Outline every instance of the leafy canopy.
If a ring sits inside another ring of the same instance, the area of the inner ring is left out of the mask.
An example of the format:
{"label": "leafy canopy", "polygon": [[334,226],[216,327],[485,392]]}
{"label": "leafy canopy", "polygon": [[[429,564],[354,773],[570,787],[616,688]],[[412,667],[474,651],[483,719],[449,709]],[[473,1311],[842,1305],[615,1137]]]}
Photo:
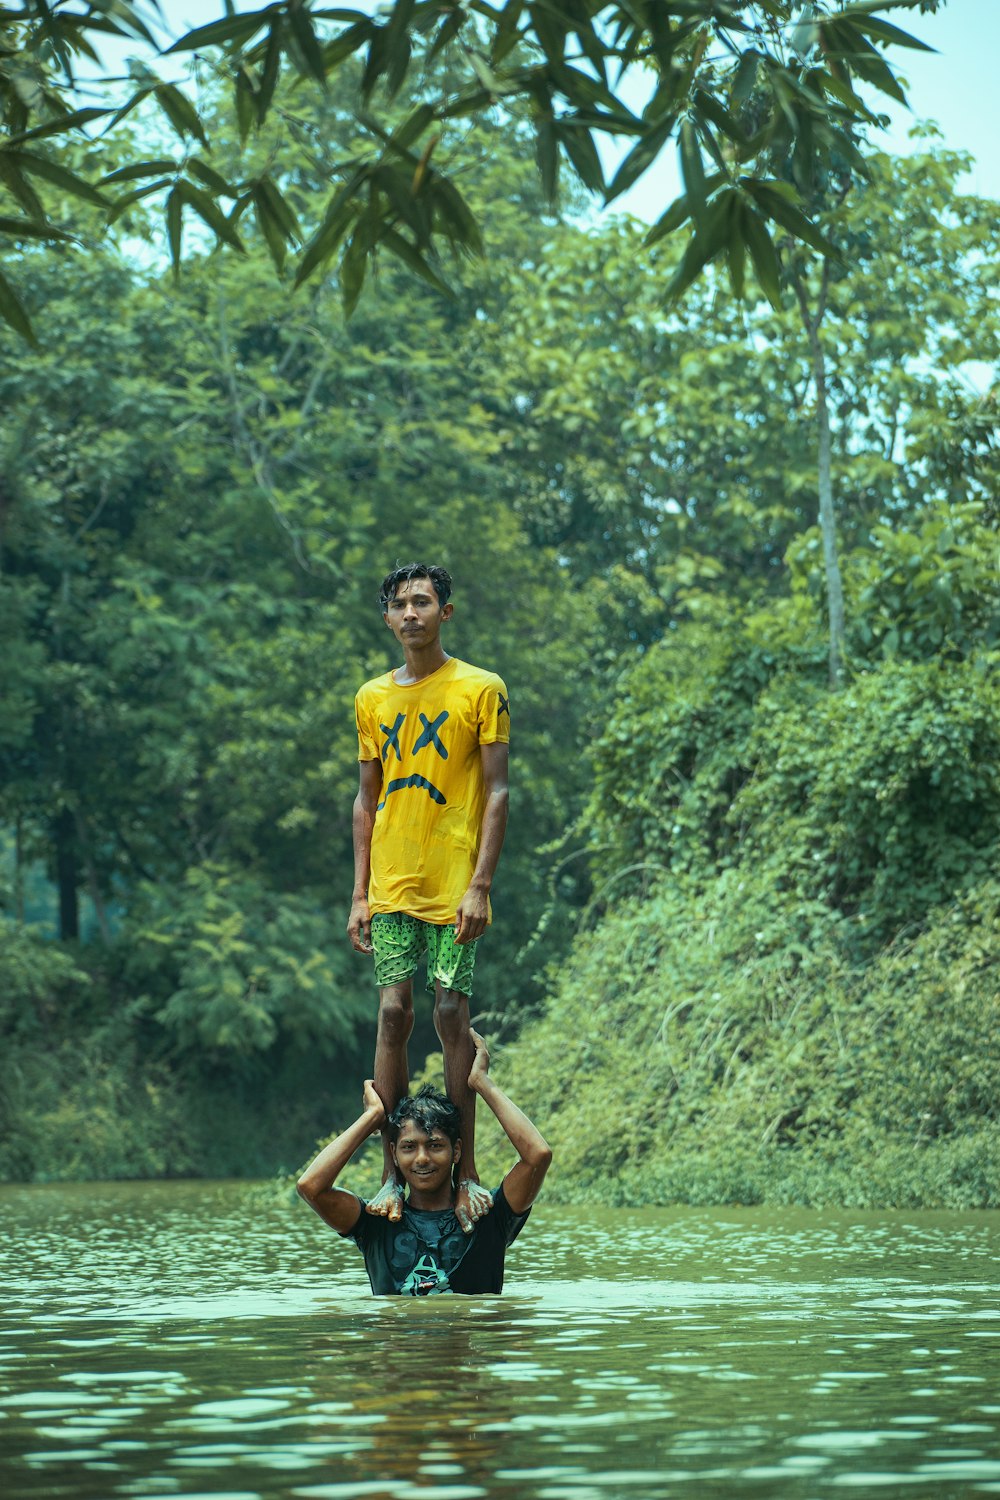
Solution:
{"label": "leafy canopy", "polygon": [[[77,225],[49,208],[53,188],[103,210],[111,223],[131,204],[150,197],[162,203],[171,257],[181,263],[184,219],[192,216],[234,252],[245,249],[240,222],[252,210],[280,272],[290,249],[298,252],[295,284],[336,263],[348,310],[354,307],[372,260],[383,250],[442,290],[441,248],[477,255],[483,248],[481,225],[464,195],[449,152],[456,131],[485,118],[499,118],[533,150],[547,198],[555,203],[563,171],[610,204],[643,175],[672,142],[678,147],[685,191],[650,233],[654,242],[688,223],[690,234],[674,290],[680,292],[712,261],[725,257],[736,293],[742,295],[747,257],[766,295],[777,300],[779,277],[773,229],[828,253],[829,245],[802,207],[818,166],[835,158],[862,167],[856,137],[879,121],[860,89],[906,102],[886,50],[925,47],[883,12],[935,8],[938,0],[816,0],[802,7],[798,0],[636,0],[611,4],[595,0],[464,0],[395,0],[375,12],[282,0],[246,14],[229,13],[184,35],[167,50],[203,59],[227,88],[241,140],[261,130],[279,105],[282,76],[325,89],[336,75],[351,77],[357,139],[329,168],[329,197],[320,222],[306,236],[281,185],[280,163],[257,164],[249,173],[219,171],[209,112],[145,61],[135,64],[124,103],[82,106],[77,71],[81,58],[97,63],[101,37],[113,35],[156,46],[136,4],[123,0],[78,11],[38,0],[0,12],[0,232],[9,266],[33,240],[73,239]],[[111,131],[146,100],[158,107],[178,142],[174,152],[127,162],[99,181],[66,166],[51,149],[79,132]],[[0,272],[0,315],[31,339],[31,321],[10,279]],[[630,147],[609,181],[598,145],[605,136]]]}

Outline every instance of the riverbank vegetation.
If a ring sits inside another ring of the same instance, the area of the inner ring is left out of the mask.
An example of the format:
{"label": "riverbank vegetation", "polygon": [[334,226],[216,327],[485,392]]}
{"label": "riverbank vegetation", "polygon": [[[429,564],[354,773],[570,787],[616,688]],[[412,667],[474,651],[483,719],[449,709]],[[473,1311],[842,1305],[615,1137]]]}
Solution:
{"label": "riverbank vegetation", "polygon": [[[933,563],[894,618],[908,649],[856,651],[850,685],[832,695],[823,681],[823,642],[793,597],[732,623],[689,623],[651,649],[625,676],[596,755],[597,779],[583,822],[592,831],[595,886],[589,921],[552,985],[546,1010],[503,1055],[504,1078],[532,1117],[543,1120],[558,1163],[553,1189],[571,1198],[632,1203],[675,1201],[966,1207],[1000,1202],[996,1102],[1000,1085],[1000,884],[996,876],[1000,825],[1000,715],[995,642],[1000,610],[996,542],[974,514],[952,507],[929,525]],[[961,555],[965,581],[940,614],[951,560]],[[872,570],[865,554],[849,569],[851,606]],[[879,570],[912,583],[914,548]]]}
{"label": "riverbank vegetation", "polygon": [[[804,289],[829,304],[822,324],[844,618],[838,680],[831,686],[829,592],[818,514],[815,352],[797,300],[737,302],[712,271],[674,308],[663,299],[681,253],[627,219],[592,222],[581,199],[555,218],[515,138],[484,121],[449,144],[488,244],[488,257],[456,265],[453,299],[389,262],[347,322],[327,281],[293,294],[247,229],[246,257],[195,254],[175,281],[138,202],[128,258],[94,236],[86,256],[40,244],[23,249],[17,281],[42,345],[0,340],[0,630],[4,938],[0,953],[0,1177],[23,1180],[95,1176],[257,1174],[293,1164],[354,1105],[373,1045],[371,975],[342,938],[350,880],[350,806],[356,778],[352,701],[357,685],[392,662],[373,592],[387,566],[417,554],[444,561],[457,580],[450,650],[504,674],[514,710],[514,809],[475,997],[503,1079],[557,1148],[551,1191],[568,1199],[984,1204],[1000,1202],[997,1108],[1000,590],[995,429],[997,207],[961,192],[963,159],[928,142],[906,161],[871,155],[872,181],[816,210],[844,253],[833,271],[789,248]],[[283,186],[304,226],[322,219],[324,167],[303,150]],[[334,93],[297,96],[329,150],[349,147],[353,124]],[[425,1016],[413,1049],[433,1049]]]}

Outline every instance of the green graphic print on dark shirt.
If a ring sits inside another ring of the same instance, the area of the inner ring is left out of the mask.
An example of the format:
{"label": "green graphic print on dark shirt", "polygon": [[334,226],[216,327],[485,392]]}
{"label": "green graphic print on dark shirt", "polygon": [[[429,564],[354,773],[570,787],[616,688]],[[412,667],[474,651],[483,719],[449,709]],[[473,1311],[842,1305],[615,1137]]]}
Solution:
{"label": "green graphic print on dark shirt", "polygon": [[374,1295],[406,1295],[417,1296],[451,1293],[466,1295],[501,1292],[506,1249],[518,1235],[531,1210],[516,1215],[507,1202],[502,1185],[494,1191],[494,1206],[469,1235],[463,1233],[452,1210],[426,1211],[404,1206],[403,1218],[398,1224],[362,1211],[354,1228],[345,1237],[354,1240],[363,1255]]}

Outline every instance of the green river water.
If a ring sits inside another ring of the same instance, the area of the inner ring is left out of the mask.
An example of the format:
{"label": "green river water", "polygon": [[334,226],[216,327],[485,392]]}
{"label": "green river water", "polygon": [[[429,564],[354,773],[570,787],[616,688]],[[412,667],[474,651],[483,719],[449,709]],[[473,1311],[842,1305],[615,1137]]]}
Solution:
{"label": "green river water", "polygon": [[574,1211],[538,1205],[509,1258],[502,1298],[372,1299],[359,1255],[299,1204],[276,1204],[244,1184],[171,1183],[1,1188],[0,1491],[5,1500],[44,1496],[355,1500],[647,1500],[657,1497],[948,1497],[1000,1494],[1000,1215],[907,1212],[855,1214],[755,1209]]}

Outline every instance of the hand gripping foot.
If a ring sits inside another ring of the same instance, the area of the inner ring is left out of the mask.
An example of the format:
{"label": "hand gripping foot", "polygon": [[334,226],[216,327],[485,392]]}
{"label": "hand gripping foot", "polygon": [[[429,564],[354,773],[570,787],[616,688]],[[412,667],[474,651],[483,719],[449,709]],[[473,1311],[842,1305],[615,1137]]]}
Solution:
{"label": "hand gripping foot", "polygon": [[387,1218],[391,1222],[398,1222],[402,1219],[404,1199],[402,1186],[390,1175],[374,1198],[367,1202],[366,1209],[368,1214]]}
{"label": "hand gripping foot", "polygon": [[471,1233],[476,1223],[489,1212],[493,1205],[492,1193],[474,1180],[468,1178],[461,1181],[456,1195],[455,1215],[464,1233]]}

